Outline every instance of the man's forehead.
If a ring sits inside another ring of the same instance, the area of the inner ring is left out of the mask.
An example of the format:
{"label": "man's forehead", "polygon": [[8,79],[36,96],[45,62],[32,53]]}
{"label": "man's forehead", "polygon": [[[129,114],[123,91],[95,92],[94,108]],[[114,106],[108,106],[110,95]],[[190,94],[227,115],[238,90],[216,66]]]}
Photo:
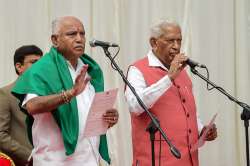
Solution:
{"label": "man's forehead", "polygon": [[24,56],[26,57],[24,58],[34,58],[41,57],[43,55],[33,54],[29,54]]}
{"label": "man's forehead", "polygon": [[167,26],[162,29],[164,33],[162,36],[170,36],[174,35],[177,36],[175,35],[181,36],[181,28],[178,26],[172,25],[174,26],[170,25],[172,26]]}
{"label": "man's forehead", "polygon": [[83,30],[84,30],[84,27],[80,20],[72,18],[66,18],[68,19],[63,19],[61,22],[61,27],[60,29],[68,30],[71,29],[79,29],[79,28]]}
{"label": "man's forehead", "polygon": [[24,61],[31,61],[40,59],[42,56],[43,55],[32,54],[28,54],[30,55],[26,55],[24,58]]}
{"label": "man's forehead", "polygon": [[168,25],[164,27],[161,29],[165,32],[169,32],[170,30],[170,32],[174,31],[177,32],[181,32],[181,28],[179,26],[175,25]]}

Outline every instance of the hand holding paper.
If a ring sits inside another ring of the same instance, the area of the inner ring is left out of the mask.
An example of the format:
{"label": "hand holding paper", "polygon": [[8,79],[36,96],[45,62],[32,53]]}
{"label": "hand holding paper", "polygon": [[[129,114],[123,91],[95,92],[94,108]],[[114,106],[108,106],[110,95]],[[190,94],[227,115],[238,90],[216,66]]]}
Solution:
{"label": "hand holding paper", "polygon": [[108,128],[109,127],[111,127],[117,123],[119,115],[118,114],[117,110],[113,108],[114,109],[111,109],[107,110],[105,114],[103,116],[103,120],[109,124]]}
{"label": "hand holding paper", "polygon": [[192,146],[192,149],[193,151],[199,148],[205,144],[205,141],[210,141],[214,140],[217,136],[217,131],[216,127],[214,123],[215,119],[216,119],[217,113],[216,113],[211,120],[209,124],[205,127],[204,127],[203,131],[202,131],[198,141]]}

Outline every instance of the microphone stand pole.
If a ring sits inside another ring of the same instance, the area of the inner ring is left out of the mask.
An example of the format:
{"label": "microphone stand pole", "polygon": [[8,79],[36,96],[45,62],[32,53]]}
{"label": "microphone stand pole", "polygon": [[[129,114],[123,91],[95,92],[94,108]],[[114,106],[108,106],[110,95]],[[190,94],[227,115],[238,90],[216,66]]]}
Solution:
{"label": "microphone stand pole", "polygon": [[134,88],[129,82],[123,73],[123,72],[119,67],[115,61],[111,56],[110,52],[108,51],[108,47],[102,47],[106,56],[111,60],[111,63],[116,71],[119,73],[123,80],[126,86],[128,86],[132,92],[135,96],[139,104],[145,111],[147,113],[151,120],[151,122],[149,125],[146,130],[150,133],[151,146],[152,158],[152,166],[155,166],[155,161],[154,146],[154,142],[155,132],[158,130],[168,145],[172,154],[177,158],[181,158],[181,155],[179,151],[170,141],[160,126],[158,121],[154,115],[148,110],[146,106],[140,98],[138,94],[136,92]]}
{"label": "microphone stand pole", "polygon": [[245,131],[246,147],[246,154],[247,166],[249,166],[249,135],[248,131],[250,115],[250,106],[245,103],[239,101],[234,97],[232,96],[223,89],[219,87],[215,84],[209,80],[204,76],[199,73],[195,68],[196,67],[191,67],[191,72],[199,77],[216,89],[229,98],[229,99],[237,104],[243,108],[243,110],[241,114],[241,120],[244,120]]}

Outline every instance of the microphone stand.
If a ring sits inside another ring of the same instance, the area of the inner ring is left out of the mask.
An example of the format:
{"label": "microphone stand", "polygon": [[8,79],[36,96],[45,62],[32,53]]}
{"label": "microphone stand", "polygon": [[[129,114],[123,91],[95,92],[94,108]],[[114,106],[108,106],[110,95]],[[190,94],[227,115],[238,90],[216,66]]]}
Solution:
{"label": "microphone stand", "polygon": [[250,106],[245,103],[242,102],[238,100],[234,97],[232,96],[223,89],[219,87],[204,76],[199,73],[195,68],[196,67],[191,67],[191,72],[199,77],[216,89],[229,98],[229,99],[237,104],[243,108],[243,112],[241,114],[241,120],[244,120],[245,131],[246,147],[246,152],[247,166],[249,166],[249,135],[248,131],[250,115]]}
{"label": "microphone stand", "polygon": [[155,166],[155,159],[154,146],[154,142],[155,134],[158,130],[168,145],[172,154],[177,158],[180,159],[181,157],[181,155],[179,151],[170,141],[160,126],[159,122],[155,116],[148,110],[146,106],[140,98],[138,94],[136,92],[134,88],[129,82],[123,73],[123,72],[119,67],[113,58],[112,58],[110,53],[108,49],[108,45],[107,47],[102,46],[103,49],[105,54],[111,61],[111,63],[116,71],[119,73],[123,80],[126,86],[128,86],[132,92],[135,96],[139,104],[145,111],[147,113],[151,120],[151,122],[147,128],[146,131],[148,131],[150,135],[151,144],[152,160],[152,166]]}

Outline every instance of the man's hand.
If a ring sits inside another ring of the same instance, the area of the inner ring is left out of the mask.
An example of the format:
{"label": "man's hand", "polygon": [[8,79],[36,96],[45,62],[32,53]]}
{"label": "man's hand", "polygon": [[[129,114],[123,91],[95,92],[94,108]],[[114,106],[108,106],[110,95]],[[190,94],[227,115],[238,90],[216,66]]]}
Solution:
{"label": "man's hand", "polygon": [[168,72],[168,74],[169,78],[173,81],[183,69],[184,68],[186,67],[186,63],[185,63],[187,60],[188,59],[187,56],[186,56],[182,53],[180,54],[178,54],[176,55],[171,63],[170,68]]}
{"label": "man's hand", "polygon": [[104,121],[108,123],[109,125],[109,127],[111,127],[117,123],[118,121],[119,115],[117,110],[115,109],[111,109],[107,110],[105,114],[103,116]]}
{"label": "man's hand", "polygon": [[73,87],[70,91],[71,91],[70,93],[74,96],[76,96],[82,92],[83,92],[87,84],[90,80],[92,78],[88,77],[85,77],[87,72],[88,66],[89,65],[84,65],[81,70],[80,74],[76,77],[75,83]]}
{"label": "man's hand", "polygon": [[[213,124],[212,127],[207,133],[205,137],[205,140],[208,141],[212,141],[216,139],[217,137],[217,129],[215,124]],[[200,135],[202,135],[202,133],[206,130],[207,126],[204,126],[202,130]]]}

